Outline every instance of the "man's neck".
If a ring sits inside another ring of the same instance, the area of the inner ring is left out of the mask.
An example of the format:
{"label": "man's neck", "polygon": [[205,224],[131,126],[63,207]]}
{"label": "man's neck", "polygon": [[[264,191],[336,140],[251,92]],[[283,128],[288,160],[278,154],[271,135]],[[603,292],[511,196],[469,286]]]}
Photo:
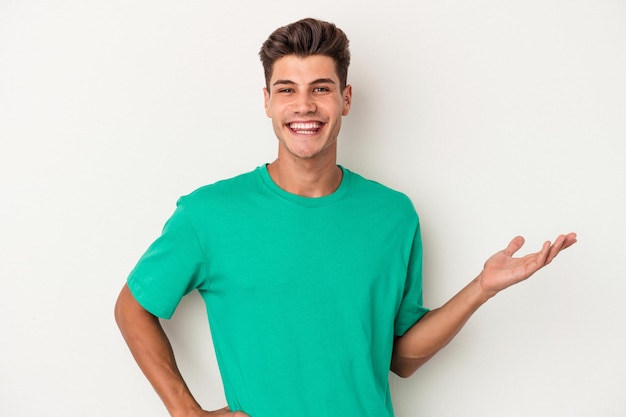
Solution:
{"label": "man's neck", "polygon": [[287,157],[282,159],[280,155],[277,159],[267,166],[268,172],[274,182],[282,189],[290,193],[310,198],[321,197],[329,195],[336,191],[341,183],[343,172],[336,164],[335,160],[318,161],[313,158],[309,160],[305,160]]}

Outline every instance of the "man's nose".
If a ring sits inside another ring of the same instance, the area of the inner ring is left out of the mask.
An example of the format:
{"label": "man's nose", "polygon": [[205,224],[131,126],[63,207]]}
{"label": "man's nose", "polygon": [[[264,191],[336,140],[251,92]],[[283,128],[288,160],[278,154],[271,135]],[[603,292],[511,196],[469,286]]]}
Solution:
{"label": "man's nose", "polygon": [[308,93],[302,93],[297,96],[295,104],[295,111],[301,114],[312,113],[316,111],[316,105],[313,97]]}

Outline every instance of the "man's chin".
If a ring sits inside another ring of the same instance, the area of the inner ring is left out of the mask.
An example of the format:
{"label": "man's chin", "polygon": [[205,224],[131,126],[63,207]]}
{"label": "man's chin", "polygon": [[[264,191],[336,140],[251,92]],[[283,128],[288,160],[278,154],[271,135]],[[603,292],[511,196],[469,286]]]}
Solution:
{"label": "man's chin", "polygon": [[329,144],[311,143],[307,144],[299,143],[288,143],[281,141],[279,153],[284,153],[284,155],[290,155],[291,157],[305,161],[309,161],[315,159],[332,158],[336,158],[336,151],[334,152],[336,148],[333,144]]}

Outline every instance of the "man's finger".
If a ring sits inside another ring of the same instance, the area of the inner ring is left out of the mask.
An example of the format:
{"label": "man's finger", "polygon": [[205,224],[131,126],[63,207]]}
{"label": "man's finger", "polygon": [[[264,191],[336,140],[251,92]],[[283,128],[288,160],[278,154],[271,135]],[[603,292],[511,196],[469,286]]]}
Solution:
{"label": "man's finger", "polygon": [[565,241],[565,237],[564,235],[560,235],[551,246],[547,257],[545,261],[546,265],[550,263],[558,254],[563,248],[564,243]]}
{"label": "man's finger", "polygon": [[557,246],[557,241],[555,241],[555,248],[551,249],[551,253],[547,261],[547,263],[551,262],[561,251],[568,248],[577,242],[577,237],[575,233],[569,233],[566,235],[561,235],[556,239],[560,242]]}
{"label": "man's finger", "polygon": [[524,245],[525,241],[525,239],[521,236],[517,236],[512,240],[504,251],[504,253],[508,256],[512,256]]}

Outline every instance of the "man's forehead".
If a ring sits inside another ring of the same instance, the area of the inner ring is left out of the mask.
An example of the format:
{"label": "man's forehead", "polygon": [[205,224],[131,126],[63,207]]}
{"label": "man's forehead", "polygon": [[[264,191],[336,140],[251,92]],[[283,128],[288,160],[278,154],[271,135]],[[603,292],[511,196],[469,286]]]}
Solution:
{"label": "man's forehead", "polygon": [[289,55],[280,58],[274,62],[270,84],[272,85],[279,81],[289,81],[293,83],[305,83],[320,82],[320,80],[329,81],[338,84],[339,80],[334,60],[328,56],[318,55],[313,55],[305,57],[299,57],[295,55]]}

